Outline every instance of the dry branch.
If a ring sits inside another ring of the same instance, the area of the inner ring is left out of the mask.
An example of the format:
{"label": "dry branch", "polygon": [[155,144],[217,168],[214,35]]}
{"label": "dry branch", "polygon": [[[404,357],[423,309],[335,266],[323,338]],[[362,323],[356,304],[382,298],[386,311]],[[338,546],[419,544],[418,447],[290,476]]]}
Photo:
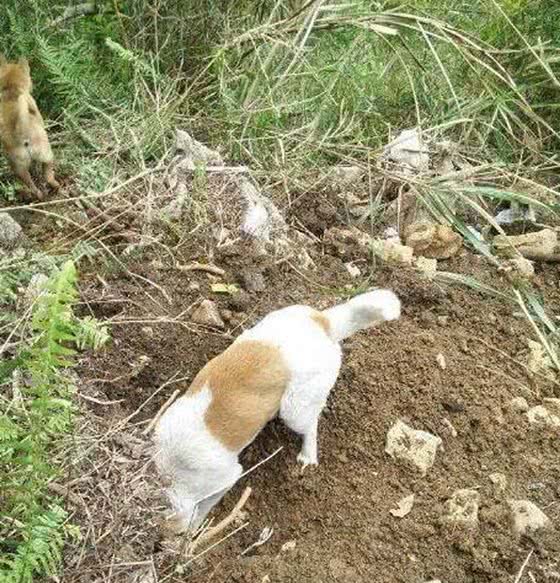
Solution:
{"label": "dry branch", "polygon": [[247,501],[252,492],[252,488],[247,487],[244,491],[235,507],[233,509],[220,523],[204,532],[196,539],[192,543],[188,549],[191,554],[195,548],[201,544],[208,541],[216,536],[231,524],[239,514]]}
{"label": "dry branch", "polygon": [[551,263],[560,263],[560,253],[553,253],[549,254],[543,253],[532,253],[523,251],[522,253],[523,257],[532,261]]}
{"label": "dry branch", "polygon": [[204,264],[196,262],[193,262],[183,266],[178,266],[178,270],[186,272],[191,271],[202,271],[210,273],[216,275],[221,276],[225,275],[225,271],[217,266],[209,264]]}
{"label": "dry branch", "polygon": [[181,391],[177,388],[163,405],[149,424],[143,432],[143,435],[148,435],[152,430],[165,412],[169,407],[175,400]]}
{"label": "dry branch", "polygon": [[98,11],[97,0],[67,7],[61,16],[50,22],[49,27],[55,27],[70,19],[89,15],[96,14]]}

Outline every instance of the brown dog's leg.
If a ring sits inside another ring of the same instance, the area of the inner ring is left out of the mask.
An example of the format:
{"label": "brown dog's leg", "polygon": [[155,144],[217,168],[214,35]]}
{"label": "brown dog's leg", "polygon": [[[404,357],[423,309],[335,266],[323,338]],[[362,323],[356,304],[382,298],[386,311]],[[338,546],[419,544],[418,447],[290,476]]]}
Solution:
{"label": "brown dog's leg", "polygon": [[19,168],[21,169],[15,169],[14,171],[17,176],[32,192],[35,197],[39,200],[43,200],[43,195],[37,187],[34,182],[28,169]]}
{"label": "brown dog's leg", "polygon": [[58,191],[60,188],[60,183],[55,179],[54,172],[54,162],[48,162],[43,164],[43,171],[45,180],[54,191]]}

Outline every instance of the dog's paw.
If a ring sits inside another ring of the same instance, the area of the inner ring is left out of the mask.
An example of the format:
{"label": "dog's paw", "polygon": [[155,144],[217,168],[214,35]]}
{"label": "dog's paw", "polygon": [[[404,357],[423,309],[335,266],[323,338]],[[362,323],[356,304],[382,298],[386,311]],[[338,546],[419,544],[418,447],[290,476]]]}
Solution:
{"label": "dog's paw", "polygon": [[318,461],[316,457],[315,458],[311,458],[300,452],[297,457],[298,462],[301,466],[300,472],[302,473],[308,468],[314,468],[318,465]]}

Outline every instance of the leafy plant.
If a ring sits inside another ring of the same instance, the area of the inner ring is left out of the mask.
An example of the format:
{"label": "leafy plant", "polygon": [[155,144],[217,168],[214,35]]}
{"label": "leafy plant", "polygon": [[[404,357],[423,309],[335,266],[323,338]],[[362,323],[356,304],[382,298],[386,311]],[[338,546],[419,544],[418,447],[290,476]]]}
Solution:
{"label": "leafy plant", "polygon": [[[75,348],[100,347],[110,338],[107,329],[91,318],[77,319],[73,309],[78,298],[76,267],[72,261],[67,261],[59,268],[55,269],[34,302],[31,317],[30,334],[16,356],[0,368],[0,383],[7,388],[12,379],[12,398],[8,397],[9,391],[3,391],[0,401],[0,485],[3,513],[0,524],[0,581],[8,583],[25,583],[33,581],[37,574],[54,575],[61,559],[66,513],[47,491],[48,482],[57,476],[57,469],[52,460],[64,436],[72,427],[74,408],[71,398],[74,388],[66,370],[74,364]],[[16,377],[24,380],[16,384]]]}

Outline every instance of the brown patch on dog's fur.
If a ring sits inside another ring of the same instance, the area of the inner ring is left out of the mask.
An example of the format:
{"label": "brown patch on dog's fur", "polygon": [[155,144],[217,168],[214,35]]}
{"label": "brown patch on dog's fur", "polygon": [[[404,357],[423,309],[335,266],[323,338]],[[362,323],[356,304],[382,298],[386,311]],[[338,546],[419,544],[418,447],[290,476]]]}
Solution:
{"label": "brown patch on dog's fur", "polygon": [[319,325],[323,330],[327,336],[330,336],[331,329],[330,326],[330,322],[328,318],[324,314],[320,312],[315,312],[311,317],[313,321]]}
{"label": "brown patch on dog's fur", "polygon": [[26,59],[22,59],[17,63],[8,63],[0,54],[0,139],[14,173],[32,192],[39,200],[44,197],[35,184],[29,171],[33,161],[39,162],[42,166],[43,174],[46,181],[54,190],[58,189],[59,185],[54,176],[54,164],[52,152],[44,126],[43,119],[31,94],[32,86],[29,65]]}
{"label": "brown patch on dog's fur", "polygon": [[196,376],[186,394],[193,394],[208,386],[212,394],[212,400],[205,414],[205,421],[211,433],[228,449],[237,451],[245,447],[278,412],[282,397],[287,387],[290,377],[290,372],[278,348],[269,343],[251,340],[245,340],[233,344],[224,352],[209,362]]}

